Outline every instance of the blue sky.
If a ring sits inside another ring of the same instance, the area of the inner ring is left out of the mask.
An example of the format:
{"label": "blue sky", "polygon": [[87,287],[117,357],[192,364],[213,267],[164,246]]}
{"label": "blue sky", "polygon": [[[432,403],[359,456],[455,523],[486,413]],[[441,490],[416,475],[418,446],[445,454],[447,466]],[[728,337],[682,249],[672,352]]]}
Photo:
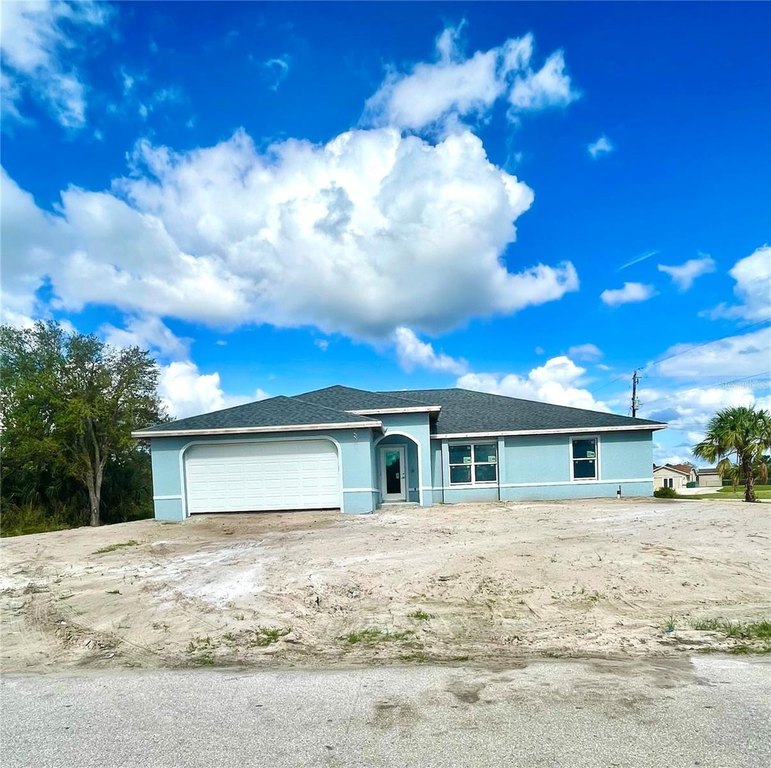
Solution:
{"label": "blue sky", "polygon": [[629,413],[632,371],[641,370],[640,415],[670,422],[656,437],[656,460],[687,459],[707,420],[721,406],[770,403],[771,54],[768,4],[202,3],[8,3],[2,6],[2,180],[3,320],[20,325],[45,317],[116,343],[150,347],[162,368],[162,393],[174,415],[182,416],[276,394],[292,394],[336,383],[382,389],[461,386],[562,404]]}

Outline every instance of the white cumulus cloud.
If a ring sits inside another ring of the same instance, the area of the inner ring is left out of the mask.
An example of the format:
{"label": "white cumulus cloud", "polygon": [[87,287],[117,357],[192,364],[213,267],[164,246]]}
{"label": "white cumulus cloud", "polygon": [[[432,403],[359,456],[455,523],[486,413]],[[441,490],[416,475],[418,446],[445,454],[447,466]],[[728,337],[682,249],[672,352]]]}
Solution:
{"label": "white cumulus cloud", "polygon": [[758,248],[750,255],[738,261],[728,273],[737,282],[733,290],[740,303],[733,305],[721,304],[710,313],[714,317],[740,318],[751,321],[759,321],[771,318],[771,247],[765,245]]}
{"label": "white cumulus cloud", "polygon": [[398,359],[402,368],[408,371],[418,368],[439,372],[445,372],[457,375],[464,374],[468,367],[466,361],[454,358],[448,355],[436,352],[431,344],[420,340],[412,330],[405,327],[398,327],[394,333],[394,340]]}
{"label": "white cumulus cloud", "polygon": [[112,192],[97,192],[71,187],[63,192],[55,215],[39,210],[30,196],[4,175],[2,208],[11,225],[8,237],[4,228],[4,288],[14,299],[14,312],[32,308],[35,289],[49,279],[57,307],[75,312],[90,304],[110,305],[130,315],[154,315],[162,306],[164,316],[228,328],[251,322],[288,327],[307,325],[360,338],[386,339],[399,325],[433,333],[459,324],[472,317],[509,313],[557,299],[578,288],[578,277],[571,262],[529,266],[509,272],[501,258],[516,236],[515,222],[534,200],[529,186],[489,162],[480,139],[465,130],[435,144],[388,129],[348,131],[324,146],[290,139],[259,153],[243,130],[218,145],[182,153],[140,142],[136,150],[132,176],[114,181]]}
{"label": "white cumulus cloud", "polygon": [[588,389],[578,386],[586,370],[577,365],[568,357],[563,355],[549,359],[544,365],[535,368],[525,375],[492,373],[468,373],[457,379],[457,387],[556,404],[599,411],[609,411],[608,406],[604,402],[596,400]]}
{"label": "white cumulus cloud", "polygon": [[752,407],[767,407],[767,398],[759,397],[752,387],[744,384],[728,387],[689,386],[673,389],[641,388],[638,394],[641,402],[641,417],[666,421],[671,429],[680,430],[691,437],[700,437],[710,419],[722,408],[743,406]]}
{"label": "white cumulus cloud", "polygon": [[696,278],[702,275],[710,273],[715,271],[716,265],[714,259],[708,256],[704,256],[697,259],[691,259],[680,265],[673,265],[673,266],[658,264],[658,270],[669,275],[679,290],[684,291],[688,290],[692,285]]}
{"label": "white cumulus cloud", "polygon": [[107,343],[120,347],[135,346],[149,350],[155,355],[166,359],[179,360],[185,358],[189,353],[191,339],[179,339],[158,317],[145,315],[127,318],[125,328],[119,328],[110,324],[104,324],[99,331]]}
{"label": "white cumulus cloud", "polygon": [[175,361],[166,366],[162,366],[159,384],[159,394],[170,415],[178,419],[227,407],[226,399],[221,387],[219,373],[201,374],[196,364],[191,361]]}
{"label": "white cumulus cloud", "polygon": [[771,327],[765,327],[751,332],[725,338],[709,344],[676,344],[663,353],[661,362],[651,363],[646,367],[650,372],[670,378],[681,379],[699,379],[720,377],[731,379],[754,375],[771,369]]}
{"label": "white cumulus cloud", "polygon": [[479,118],[485,116],[499,99],[508,101],[514,118],[519,113],[567,105],[579,97],[565,69],[564,57],[561,51],[554,52],[539,69],[533,67],[534,42],[531,34],[506,40],[502,45],[465,57],[460,48],[461,27],[447,27],[438,37],[436,43],[436,60],[430,63],[420,62],[404,73],[391,70],[378,90],[367,102],[364,118],[370,124],[396,126],[403,129],[418,130],[434,126],[453,127],[466,118]]}
{"label": "white cumulus cloud", "polygon": [[625,282],[622,288],[618,289],[607,289],[602,292],[600,296],[601,300],[607,305],[612,307],[628,303],[643,302],[655,295],[655,291],[653,286],[634,282]]}

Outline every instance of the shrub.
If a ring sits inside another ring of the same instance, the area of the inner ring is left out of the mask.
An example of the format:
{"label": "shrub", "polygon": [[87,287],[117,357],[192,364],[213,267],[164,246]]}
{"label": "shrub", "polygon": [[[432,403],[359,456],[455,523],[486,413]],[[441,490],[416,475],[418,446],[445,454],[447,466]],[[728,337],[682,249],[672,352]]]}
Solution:
{"label": "shrub", "polygon": [[658,498],[677,498],[677,493],[674,488],[663,487],[655,490],[653,495]]}

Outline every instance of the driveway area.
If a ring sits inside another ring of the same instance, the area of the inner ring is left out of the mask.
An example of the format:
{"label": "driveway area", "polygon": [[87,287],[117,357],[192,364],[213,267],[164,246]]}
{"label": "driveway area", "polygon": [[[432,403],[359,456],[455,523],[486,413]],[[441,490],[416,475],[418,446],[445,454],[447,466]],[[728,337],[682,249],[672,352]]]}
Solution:
{"label": "driveway area", "polygon": [[693,626],[694,621],[721,617],[745,622],[767,620],[771,614],[771,506],[717,501],[648,499],[549,503],[499,503],[395,509],[360,518],[331,513],[288,513],[196,517],[179,525],[148,521],[6,539],[0,541],[0,667],[5,671],[45,671],[91,668],[156,668],[235,665],[324,667],[365,663],[506,663],[543,656],[624,658],[663,657],[688,651],[730,649],[737,641]]}

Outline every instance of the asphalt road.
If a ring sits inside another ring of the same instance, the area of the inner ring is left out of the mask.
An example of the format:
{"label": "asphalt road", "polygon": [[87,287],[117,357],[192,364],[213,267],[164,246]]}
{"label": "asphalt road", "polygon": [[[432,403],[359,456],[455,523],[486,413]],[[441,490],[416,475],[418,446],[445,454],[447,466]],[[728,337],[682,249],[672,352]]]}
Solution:
{"label": "asphalt road", "polygon": [[249,766],[421,766],[505,766],[687,768],[771,766],[771,663],[704,656],[656,662],[538,661],[512,669],[427,667],[268,671],[201,670],[179,671],[96,671],[38,676],[6,675],[0,687],[2,709],[0,766],[6,767],[60,768],[118,766],[122,768]]}

